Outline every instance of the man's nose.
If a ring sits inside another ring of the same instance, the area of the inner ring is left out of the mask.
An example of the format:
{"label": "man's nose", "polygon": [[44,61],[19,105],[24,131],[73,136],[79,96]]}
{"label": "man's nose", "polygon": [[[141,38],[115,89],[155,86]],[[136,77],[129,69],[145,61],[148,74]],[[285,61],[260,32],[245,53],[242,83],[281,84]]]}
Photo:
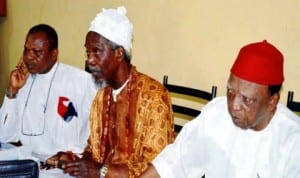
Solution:
{"label": "man's nose", "polygon": [[241,110],[243,106],[243,102],[242,97],[238,96],[235,96],[232,101],[232,108],[235,110]]}
{"label": "man's nose", "polygon": [[86,64],[89,65],[93,64],[95,61],[93,58],[94,57],[88,57],[86,60]]}
{"label": "man's nose", "polygon": [[95,64],[97,60],[94,53],[89,53],[89,55],[88,55],[86,60],[86,64],[91,65],[95,65]]}

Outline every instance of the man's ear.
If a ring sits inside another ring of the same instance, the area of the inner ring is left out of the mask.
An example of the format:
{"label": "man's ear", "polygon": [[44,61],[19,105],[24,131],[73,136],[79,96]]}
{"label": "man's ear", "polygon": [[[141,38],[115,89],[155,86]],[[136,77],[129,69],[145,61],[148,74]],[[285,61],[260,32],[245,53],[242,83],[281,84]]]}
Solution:
{"label": "man's ear", "polygon": [[51,52],[51,59],[52,61],[56,61],[58,57],[58,49],[56,48],[57,49],[53,49]]}
{"label": "man's ear", "polygon": [[279,93],[276,93],[272,95],[269,100],[269,107],[270,111],[271,111],[275,110],[280,98],[280,97]]}
{"label": "man's ear", "polygon": [[124,58],[125,52],[123,48],[121,47],[119,47],[115,49],[115,54],[116,58],[118,61],[122,61]]}

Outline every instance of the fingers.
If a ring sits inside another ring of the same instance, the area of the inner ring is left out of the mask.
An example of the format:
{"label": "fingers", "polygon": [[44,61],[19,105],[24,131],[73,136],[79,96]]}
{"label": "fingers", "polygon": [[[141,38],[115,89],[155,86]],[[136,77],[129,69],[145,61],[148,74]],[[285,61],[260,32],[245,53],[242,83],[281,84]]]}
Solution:
{"label": "fingers", "polygon": [[17,75],[19,75],[19,78],[22,80],[24,80],[29,76],[29,72],[28,71],[23,69],[22,67],[18,66],[17,65],[15,70],[14,70]]}
{"label": "fingers", "polygon": [[23,72],[22,74],[22,71],[18,69],[15,69],[11,72],[10,77],[10,81],[9,86],[13,88],[17,89],[22,88],[25,83],[29,75],[29,74],[28,72],[25,76]]}
{"label": "fingers", "polygon": [[46,160],[46,163],[50,165],[54,165],[58,163],[58,155],[55,155],[51,157]]}
{"label": "fingers", "polygon": [[22,73],[26,76],[28,74],[28,70],[26,65],[25,64],[23,60],[23,58],[22,56],[19,60],[18,64],[16,66],[17,69],[21,70]]}
{"label": "fingers", "polygon": [[19,73],[20,77],[20,79],[24,80],[25,79],[28,77],[29,73],[29,72],[26,65],[25,64],[23,60],[23,56],[21,56],[19,60],[17,66],[16,64],[15,71],[17,71]]}
{"label": "fingers", "polygon": [[80,165],[81,165],[79,161],[75,161],[73,162],[69,162],[62,165],[63,168],[78,167],[80,167]]}
{"label": "fingers", "polygon": [[25,64],[21,58],[18,64],[15,69],[11,71],[10,76],[9,84],[8,89],[9,87],[9,92],[16,94],[18,93],[18,90],[24,86],[29,76],[29,73],[27,68]]}
{"label": "fingers", "polygon": [[79,176],[81,171],[82,171],[80,166],[80,162],[70,162],[72,163],[67,163],[62,165],[62,170],[63,168],[64,173],[67,173],[72,176]]}
{"label": "fingers", "polygon": [[98,175],[99,173],[99,167],[101,167],[97,164],[92,162],[93,161],[89,161],[82,159],[80,160],[63,164],[62,167],[63,171],[68,174],[74,177],[80,178],[93,177],[93,175]]}
{"label": "fingers", "polygon": [[71,151],[66,151],[65,153],[70,161],[75,161],[79,159],[76,154],[75,154]]}

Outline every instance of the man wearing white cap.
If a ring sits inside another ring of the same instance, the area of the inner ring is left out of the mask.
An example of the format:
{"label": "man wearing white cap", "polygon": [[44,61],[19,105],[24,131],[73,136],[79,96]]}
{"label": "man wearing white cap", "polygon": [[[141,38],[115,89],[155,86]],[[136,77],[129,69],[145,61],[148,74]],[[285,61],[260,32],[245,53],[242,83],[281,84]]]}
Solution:
{"label": "man wearing white cap", "polygon": [[155,156],[168,144],[172,142],[174,137],[173,124],[173,119],[170,98],[168,92],[161,83],[137,71],[135,67],[130,63],[130,52],[132,44],[132,34],[133,28],[131,23],[126,16],[126,10],[123,6],[116,9],[105,9],[94,18],[88,31],[86,38],[85,46],[88,58],[87,61],[87,67],[92,74],[96,82],[101,82],[105,81],[107,85],[103,90],[99,90],[94,100],[90,116],[90,135],[87,148],[83,154],[83,158],[77,161],[63,165],[64,172],[77,177],[137,177],[144,171]]}
{"label": "man wearing white cap", "polygon": [[300,118],[283,105],[278,103],[280,97],[279,92],[284,79],[283,72],[283,56],[280,51],[268,42],[264,41],[247,45],[242,48],[231,70],[227,86],[227,97],[220,97],[215,99],[205,106],[200,115],[186,125],[176,139],[174,143],[166,147],[154,160],[145,173],[140,178],[154,178],[158,177],[165,178],[198,178],[204,175],[209,178],[300,178],[300,168],[299,164],[300,156]]}

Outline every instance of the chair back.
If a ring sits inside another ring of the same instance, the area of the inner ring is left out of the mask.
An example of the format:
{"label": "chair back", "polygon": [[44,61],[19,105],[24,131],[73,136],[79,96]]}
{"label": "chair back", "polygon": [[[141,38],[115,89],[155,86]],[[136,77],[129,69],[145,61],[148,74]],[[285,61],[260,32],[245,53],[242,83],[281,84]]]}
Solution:
{"label": "chair back", "polygon": [[289,109],[295,112],[300,112],[300,101],[294,101],[293,97],[294,93],[293,91],[288,91],[287,106]]}
{"label": "chair back", "polygon": [[33,161],[35,160],[26,159],[24,160],[16,160],[0,161],[0,178],[38,178],[39,176],[39,170],[37,162]]}
{"label": "chair back", "polygon": [[[211,100],[216,97],[217,92],[217,88],[216,86],[212,86],[212,88],[210,92],[204,90],[192,88],[190,87],[172,84],[168,83],[168,76],[165,75],[163,79],[163,84],[168,90],[171,96],[172,100],[172,107],[175,119],[175,123],[174,128],[176,133],[179,133],[185,123],[199,115],[201,112],[201,105],[204,105]],[[191,102],[196,104],[197,106],[191,104]]]}

